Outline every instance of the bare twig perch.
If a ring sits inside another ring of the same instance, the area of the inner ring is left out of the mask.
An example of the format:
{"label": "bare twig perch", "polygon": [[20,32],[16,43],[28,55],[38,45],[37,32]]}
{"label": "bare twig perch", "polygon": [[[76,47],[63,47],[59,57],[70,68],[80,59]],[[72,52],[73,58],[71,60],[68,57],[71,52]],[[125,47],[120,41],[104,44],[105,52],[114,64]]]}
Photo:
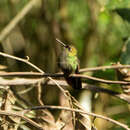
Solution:
{"label": "bare twig perch", "polygon": [[[23,78],[17,78],[9,80],[10,79],[1,79],[0,77],[0,86],[9,86],[7,85],[12,86],[18,85],[16,86],[27,85],[32,85],[40,83],[38,82],[43,83],[41,82],[45,79],[41,78],[36,78],[38,79],[30,78],[27,79]],[[130,97],[124,94],[119,93],[108,89],[102,88],[98,86],[86,84],[83,83],[82,87],[83,86],[82,90],[83,89],[86,89],[91,91],[94,92],[99,92],[106,93],[110,95],[114,96],[127,102],[128,103],[130,103]],[[61,86],[66,86],[67,88],[68,84],[65,82],[67,81],[55,80],[57,83],[58,84]],[[55,86],[55,83],[51,80],[46,84]]]}
{"label": "bare twig perch", "polygon": [[126,85],[130,85],[130,82],[122,81],[117,81],[107,80],[99,78],[94,77],[87,75],[75,74],[73,74],[70,76],[84,78],[85,79],[89,79],[103,83],[110,84],[119,84]]}
{"label": "bare twig perch", "polygon": [[[45,73],[41,72],[43,73],[35,72],[0,72],[0,76],[4,77],[5,76],[30,76],[45,77],[56,77],[54,78],[59,77],[64,77],[64,74],[62,73],[57,73],[53,74],[49,73],[51,74],[47,73]],[[130,83],[130,82],[124,81],[117,81],[107,80],[99,78],[93,77],[88,75],[78,74],[73,74],[69,76],[76,77],[80,77],[80,78],[92,80],[97,81],[103,83],[110,84],[114,84],[129,85]],[[32,64],[26,60],[22,59],[25,63],[26,61],[28,65],[29,63],[32,67]]]}
{"label": "bare twig perch", "polygon": [[[29,63],[29,59],[27,56],[27,59],[24,59],[11,55],[1,52],[0,51],[0,55],[5,57],[13,59],[19,61],[23,62],[29,65],[38,71],[42,74],[44,74],[44,71],[42,70],[38,67],[30,62]],[[68,97],[64,90],[55,80],[48,76],[47,78],[52,81],[54,81],[52,82],[56,84],[54,85],[58,85],[57,86],[63,93],[65,97]]]}
{"label": "bare twig perch", "polygon": [[86,68],[80,69],[80,73],[85,72],[94,71],[103,70],[103,71],[107,69],[117,69],[126,68],[130,68],[130,65],[126,65],[116,64],[115,65],[107,66],[101,66],[90,68]]}
{"label": "bare twig perch", "polygon": [[99,118],[106,120],[119,126],[127,130],[130,130],[130,128],[128,128],[128,126],[124,124],[110,118],[100,115],[93,113],[88,112],[81,110],[69,108],[69,107],[55,106],[43,105],[45,106],[37,106],[27,109],[28,110],[33,110],[48,109],[53,109],[64,110],[74,112],[85,114],[87,114],[87,115]]}
{"label": "bare twig perch", "polygon": [[0,55],[5,57],[13,59],[19,61],[23,62],[29,65],[34,68],[38,71],[42,73],[44,73],[42,70],[30,62],[29,61],[28,57],[27,59],[20,58],[12,55],[11,55],[1,52],[0,51]]}

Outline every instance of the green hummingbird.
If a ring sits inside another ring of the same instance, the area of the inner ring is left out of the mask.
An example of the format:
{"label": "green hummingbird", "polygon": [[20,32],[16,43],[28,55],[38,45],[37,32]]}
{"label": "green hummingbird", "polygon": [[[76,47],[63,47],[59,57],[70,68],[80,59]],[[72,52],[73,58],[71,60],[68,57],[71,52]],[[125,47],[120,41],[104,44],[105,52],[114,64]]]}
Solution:
{"label": "green hummingbird", "polygon": [[77,57],[77,51],[75,47],[73,46],[67,45],[62,42],[58,39],[55,40],[63,46],[63,50],[60,55],[58,61],[58,66],[60,67],[64,74],[64,76],[68,84],[70,85],[75,89],[81,89],[82,87],[81,78],[70,77],[70,74],[78,74],[79,72],[79,61]]}

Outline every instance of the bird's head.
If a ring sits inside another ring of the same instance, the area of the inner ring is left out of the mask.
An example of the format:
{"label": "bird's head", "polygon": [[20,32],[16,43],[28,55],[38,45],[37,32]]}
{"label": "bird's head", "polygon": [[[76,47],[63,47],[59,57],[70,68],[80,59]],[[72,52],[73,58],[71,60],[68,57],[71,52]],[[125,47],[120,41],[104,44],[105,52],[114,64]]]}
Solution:
{"label": "bird's head", "polygon": [[77,51],[75,47],[73,46],[69,46],[65,49],[67,49],[69,56],[76,56],[77,55]]}
{"label": "bird's head", "polygon": [[71,45],[67,45],[62,42],[58,39],[55,40],[62,45],[65,49],[67,54],[70,56],[76,56],[77,55],[77,51],[75,47]]}

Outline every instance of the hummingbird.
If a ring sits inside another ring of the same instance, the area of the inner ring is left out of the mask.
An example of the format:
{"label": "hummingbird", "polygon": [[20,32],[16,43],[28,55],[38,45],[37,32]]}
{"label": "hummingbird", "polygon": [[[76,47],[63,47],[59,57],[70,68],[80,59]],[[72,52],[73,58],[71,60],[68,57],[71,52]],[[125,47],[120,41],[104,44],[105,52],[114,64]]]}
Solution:
{"label": "hummingbird", "polygon": [[79,61],[77,57],[77,51],[75,47],[70,45],[67,45],[62,42],[58,39],[55,40],[63,46],[63,52],[62,50],[58,60],[58,65],[61,69],[64,74],[64,78],[66,79],[67,83],[75,89],[81,89],[82,87],[81,78],[71,77],[70,78],[70,74],[78,74],[79,72]]}

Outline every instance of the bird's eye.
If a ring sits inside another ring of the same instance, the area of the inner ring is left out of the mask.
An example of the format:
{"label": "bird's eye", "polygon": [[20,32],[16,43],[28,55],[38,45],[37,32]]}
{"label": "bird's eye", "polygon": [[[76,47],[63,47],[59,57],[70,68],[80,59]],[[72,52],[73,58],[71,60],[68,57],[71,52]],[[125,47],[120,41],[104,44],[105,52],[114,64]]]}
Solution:
{"label": "bird's eye", "polygon": [[67,48],[70,50],[68,51],[72,51],[72,48],[71,47]]}

